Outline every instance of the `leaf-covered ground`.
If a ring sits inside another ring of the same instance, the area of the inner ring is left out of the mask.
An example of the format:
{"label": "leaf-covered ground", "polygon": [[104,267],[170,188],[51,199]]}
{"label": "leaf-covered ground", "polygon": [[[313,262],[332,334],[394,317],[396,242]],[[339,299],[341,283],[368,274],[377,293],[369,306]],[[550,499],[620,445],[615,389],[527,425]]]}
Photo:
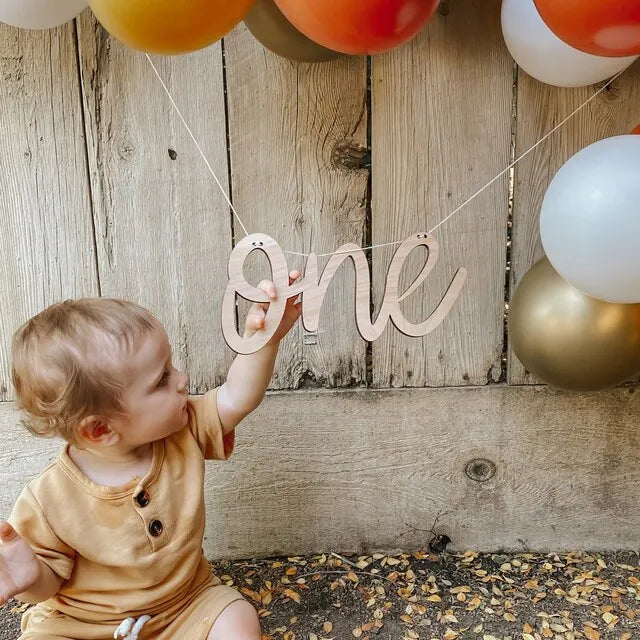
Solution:
{"label": "leaf-covered ground", "polygon": [[[389,640],[454,640],[458,639],[499,640],[609,640],[640,640],[640,559],[632,552],[607,555],[580,553],[542,555],[536,554],[484,555],[470,552],[437,556],[426,552],[396,555],[344,556],[335,553],[311,557],[295,557],[267,560],[213,563],[214,569],[226,584],[239,589],[258,609],[262,620],[263,640],[347,640],[351,638]],[[19,609],[14,603],[0,610],[0,640],[14,639],[18,636]]]}

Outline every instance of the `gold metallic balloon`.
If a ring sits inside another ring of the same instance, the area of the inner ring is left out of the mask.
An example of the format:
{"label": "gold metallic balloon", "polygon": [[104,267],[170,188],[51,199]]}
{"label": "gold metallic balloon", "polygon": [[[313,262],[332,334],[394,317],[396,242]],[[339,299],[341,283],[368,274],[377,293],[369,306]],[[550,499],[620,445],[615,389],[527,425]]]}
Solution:
{"label": "gold metallic balloon", "polygon": [[305,62],[321,62],[328,61],[338,58],[341,54],[317,44],[297,30],[284,16],[276,5],[273,0],[257,0],[244,19],[244,22],[255,38],[266,48],[280,56],[294,61]]}
{"label": "gold metallic balloon", "polygon": [[560,388],[577,391],[592,391],[612,387],[628,380],[640,371],[640,304],[621,304],[605,302],[589,297],[568,283],[554,270],[549,261],[545,258],[532,267],[519,284],[510,304],[508,328],[510,341],[516,355],[525,368],[547,383]]}
{"label": "gold metallic balloon", "polygon": [[151,53],[166,54],[181,54],[203,48],[220,39],[242,20],[251,6],[253,0],[90,0],[89,4],[97,19],[109,33],[131,47]]}

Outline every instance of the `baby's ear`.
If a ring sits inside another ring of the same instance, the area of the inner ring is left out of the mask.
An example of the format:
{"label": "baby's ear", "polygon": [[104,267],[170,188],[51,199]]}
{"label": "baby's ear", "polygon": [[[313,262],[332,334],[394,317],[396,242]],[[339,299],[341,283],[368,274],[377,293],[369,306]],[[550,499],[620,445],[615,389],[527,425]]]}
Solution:
{"label": "baby's ear", "polygon": [[104,417],[93,415],[83,419],[76,428],[76,433],[80,444],[91,445],[109,446],[114,444],[119,441],[120,437],[118,433],[111,428],[108,421]]}

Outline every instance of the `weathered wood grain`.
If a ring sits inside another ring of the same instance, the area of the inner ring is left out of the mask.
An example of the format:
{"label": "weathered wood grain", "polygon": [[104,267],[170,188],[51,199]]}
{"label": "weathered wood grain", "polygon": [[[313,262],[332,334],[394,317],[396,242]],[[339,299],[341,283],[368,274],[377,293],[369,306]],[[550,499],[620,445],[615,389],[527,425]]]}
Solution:
{"label": "weathered wood grain", "polygon": [[36,31],[22,30],[0,24],[0,277],[0,335],[0,399],[12,398],[13,392],[9,377],[11,336],[18,326],[50,304],[61,299],[93,295],[97,293],[97,284],[88,179],[73,23],[52,30]]}
{"label": "weathered wood grain", "polygon": [[[498,0],[457,0],[443,3],[423,34],[407,45],[372,60],[372,235],[374,244],[400,240],[417,231],[430,231],[438,222],[508,165],[510,145],[510,116],[512,100],[512,64],[501,37]],[[415,294],[405,303],[406,316],[416,322],[428,316],[437,304],[456,269],[464,265],[470,274],[463,293],[444,324],[422,340],[408,339],[393,330],[373,345],[373,379],[376,387],[409,387],[478,384],[498,381],[502,374],[504,288],[508,205],[508,181],[506,175],[435,232],[441,247],[440,261],[420,296]],[[394,247],[373,250],[374,290],[381,296],[384,275]],[[418,267],[416,258],[413,270],[407,266],[406,273],[411,276]]]}
{"label": "weathered wood grain", "polygon": [[[102,295],[128,298],[147,306],[161,318],[174,345],[177,364],[189,372],[192,391],[201,391],[223,379],[232,356],[221,338],[220,321],[223,285],[226,279],[226,264],[231,247],[231,229],[229,208],[143,54],[129,49],[108,36],[88,15],[78,22],[87,141]],[[154,59],[155,64],[226,190],[228,175],[222,58],[219,44],[192,55]]]}
{"label": "weathered wood grain", "polygon": [[[366,59],[352,58],[316,65],[292,63],[264,49],[243,26],[225,39],[229,110],[229,134],[234,204],[247,224],[249,232],[263,232],[274,238],[283,249],[304,253],[328,253],[347,242],[362,244],[365,233],[368,170],[365,166],[367,118],[366,105]],[[335,277],[327,295],[317,334],[308,335],[298,326],[283,343],[273,382],[274,388],[296,388],[307,383],[339,387],[365,384],[366,378],[366,346],[355,329],[353,300],[354,276],[350,265],[345,265]],[[264,276],[265,262],[250,261],[247,266],[248,280],[256,284]],[[303,258],[287,255],[289,266],[301,269]],[[236,224],[236,234],[242,233]]]}
{"label": "weathered wood grain", "polygon": [[[640,517],[635,500],[640,490],[640,397],[624,389],[600,394],[568,394],[537,387],[491,387],[414,390],[283,392],[268,395],[263,405],[238,428],[236,453],[229,463],[211,464],[206,487],[208,514],[206,550],[209,555],[243,557],[337,550],[352,551],[425,548],[429,529],[440,512],[438,531],[450,535],[455,549],[530,549],[539,550],[636,548]],[[60,445],[32,438],[19,430],[13,404],[3,403],[0,409],[0,516],[5,515],[23,483],[46,464]],[[467,463],[484,458],[495,464],[495,475],[484,483],[473,480],[464,473]]]}

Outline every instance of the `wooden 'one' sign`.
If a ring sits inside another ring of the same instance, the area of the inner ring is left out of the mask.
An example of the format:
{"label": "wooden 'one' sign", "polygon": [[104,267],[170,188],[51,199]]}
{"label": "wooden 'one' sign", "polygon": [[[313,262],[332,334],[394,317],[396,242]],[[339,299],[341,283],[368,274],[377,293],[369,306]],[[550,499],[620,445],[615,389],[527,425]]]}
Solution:
{"label": "wooden 'one' sign", "polygon": [[[430,316],[419,324],[410,323],[401,312],[399,303],[412,294],[429,275],[436,263],[439,249],[436,239],[425,233],[414,234],[402,242],[393,256],[387,273],[384,299],[376,320],[372,321],[370,313],[370,275],[368,262],[362,248],[352,243],[345,244],[332,254],[319,279],[317,254],[311,253],[307,258],[303,277],[289,285],[289,271],[284,252],[274,239],[264,234],[255,233],[245,237],[236,245],[229,259],[228,272],[229,281],[224,295],[222,313],[222,326],[224,338],[231,349],[240,354],[249,354],[258,351],[272,338],[280,324],[288,298],[302,296],[302,322],[308,332],[317,332],[320,310],[331,279],[341,264],[348,258],[352,260],[356,272],[355,303],[356,324],[359,332],[366,341],[374,341],[379,338],[390,319],[399,332],[411,337],[422,337],[440,325],[451,309],[466,282],[467,272],[464,268],[458,269],[442,299]],[[249,254],[255,250],[262,250],[268,258],[278,299],[272,300],[261,290],[249,284],[244,277],[244,264]],[[264,328],[246,340],[238,331],[236,321],[236,295],[254,303],[269,303]],[[403,264],[413,250],[419,246],[427,247],[428,255],[421,271],[405,292],[399,295],[399,280]]]}

